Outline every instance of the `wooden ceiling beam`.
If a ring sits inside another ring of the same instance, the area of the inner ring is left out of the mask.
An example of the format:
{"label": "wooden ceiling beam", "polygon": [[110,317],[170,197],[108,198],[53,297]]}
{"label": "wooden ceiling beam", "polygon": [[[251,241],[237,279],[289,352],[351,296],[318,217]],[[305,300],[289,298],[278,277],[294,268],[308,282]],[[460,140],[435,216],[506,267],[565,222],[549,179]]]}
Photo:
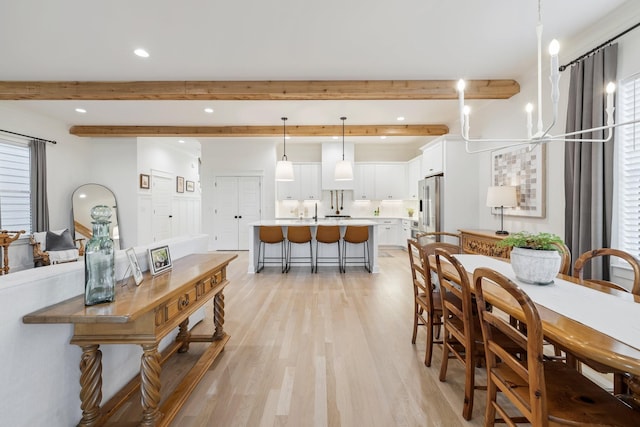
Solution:
{"label": "wooden ceiling beam", "polygon": [[[0,81],[0,100],[445,100],[458,99],[455,80],[335,80],[333,81]],[[507,99],[521,91],[517,81],[506,80],[470,80],[466,82],[465,99]]]}
{"label": "wooden ceiling beam", "polygon": [[[84,137],[170,137],[174,136],[189,137],[259,137],[282,136],[282,126],[277,126],[72,126],[69,132],[74,135]],[[345,125],[345,135],[350,136],[439,136],[448,133],[448,126],[439,124],[429,125],[422,124],[418,125]],[[287,126],[286,131],[287,135],[312,137],[327,136],[340,136],[342,132],[342,125],[308,125],[306,126]]]}

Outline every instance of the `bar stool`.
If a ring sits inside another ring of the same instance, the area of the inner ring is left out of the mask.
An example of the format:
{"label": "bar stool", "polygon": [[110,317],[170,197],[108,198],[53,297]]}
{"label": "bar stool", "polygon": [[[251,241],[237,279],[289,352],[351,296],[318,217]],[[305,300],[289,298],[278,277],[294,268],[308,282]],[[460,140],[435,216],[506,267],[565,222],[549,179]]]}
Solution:
{"label": "bar stool", "polygon": [[[308,259],[311,266],[311,272],[314,273],[314,265],[312,243],[312,235],[310,226],[289,226],[287,232],[287,248],[286,272],[289,271],[292,263],[301,263],[305,261],[292,261],[292,259]],[[309,257],[292,257],[291,252],[292,254],[291,243],[300,244],[309,244]]]}
{"label": "bar stool", "polygon": [[[286,261],[285,241],[281,226],[260,226],[259,231],[259,240],[258,261],[256,271],[257,274],[265,267],[265,260],[271,260],[280,259],[282,273],[285,273],[285,259]],[[281,246],[281,257],[265,257],[265,244],[278,244],[279,242]],[[260,265],[262,261],[262,266]]]}
{"label": "bar stool", "polygon": [[[318,225],[316,233],[316,251],[315,272],[318,273],[318,267],[319,259],[337,259],[340,273],[342,271],[341,262],[340,239],[340,230],[338,225],[332,226]],[[338,254],[338,258],[330,257],[318,257],[318,243],[329,244],[337,244]],[[326,262],[319,262],[322,263],[328,263]]]}
{"label": "bar stool", "polygon": [[[368,244],[369,236],[369,226],[347,226],[343,240],[343,245],[342,272],[346,272],[346,267],[347,263],[356,264],[354,263],[360,264],[360,262],[352,262],[348,260],[361,260],[366,270],[371,274],[371,269]],[[355,256],[347,257],[347,243],[354,244],[362,244],[364,251],[362,257]]]}

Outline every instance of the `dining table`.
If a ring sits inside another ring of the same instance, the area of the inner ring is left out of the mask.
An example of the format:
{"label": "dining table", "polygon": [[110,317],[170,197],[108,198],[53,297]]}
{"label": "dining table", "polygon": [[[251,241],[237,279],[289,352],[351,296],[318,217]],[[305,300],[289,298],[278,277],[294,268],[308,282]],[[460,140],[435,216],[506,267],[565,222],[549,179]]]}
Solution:
{"label": "dining table", "polygon": [[[517,278],[508,260],[481,255],[457,254],[456,258],[464,267],[468,275],[472,292],[476,292],[472,273],[479,267],[490,268],[504,275],[518,285],[535,302],[542,324],[543,332],[546,339],[582,361],[604,372],[615,372],[631,374],[627,381],[630,395],[624,396],[624,400],[636,409],[640,408],[640,325],[637,321],[640,317],[640,297],[630,293],[610,288],[587,280],[559,274],[551,284],[543,285],[525,283]],[[503,289],[492,283],[483,286],[485,300],[515,319],[524,321],[524,315],[515,299]],[[449,269],[453,273],[453,266],[447,263],[441,263],[443,270]],[[431,255],[430,263],[435,268],[435,261]]]}

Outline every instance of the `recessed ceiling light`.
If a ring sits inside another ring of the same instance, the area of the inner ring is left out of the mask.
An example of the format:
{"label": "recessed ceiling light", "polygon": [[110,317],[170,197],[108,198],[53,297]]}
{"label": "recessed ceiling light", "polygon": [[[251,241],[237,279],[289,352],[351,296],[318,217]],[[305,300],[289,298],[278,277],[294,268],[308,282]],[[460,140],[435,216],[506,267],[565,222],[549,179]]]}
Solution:
{"label": "recessed ceiling light", "polygon": [[183,140],[178,140],[178,143],[183,144],[186,142]]}
{"label": "recessed ceiling light", "polygon": [[340,138],[338,136],[334,136],[333,135],[332,139],[336,140]]}
{"label": "recessed ceiling light", "polygon": [[385,137],[384,135],[379,138],[381,139],[386,139],[386,135]]}
{"label": "recessed ceiling light", "polygon": [[289,140],[290,138],[291,140],[291,137],[287,135],[286,137],[285,135],[285,139]]}
{"label": "recessed ceiling light", "polygon": [[88,111],[83,108],[76,108],[75,111],[79,113],[85,113]]}
{"label": "recessed ceiling light", "polygon": [[404,121],[405,119],[405,117],[401,116],[397,117],[397,120],[400,121]]}
{"label": "recessed ceiling light", "polygon": [[134,50],[134,54],[138,56],[143,58],[147,58],[150,56],[148,52],[144,49],[140,48]]}
{"label": "recessed ceiling light", "polygon": [[205,112],[210,114],[214,112],[213,108],[205,108],[204,110]]}

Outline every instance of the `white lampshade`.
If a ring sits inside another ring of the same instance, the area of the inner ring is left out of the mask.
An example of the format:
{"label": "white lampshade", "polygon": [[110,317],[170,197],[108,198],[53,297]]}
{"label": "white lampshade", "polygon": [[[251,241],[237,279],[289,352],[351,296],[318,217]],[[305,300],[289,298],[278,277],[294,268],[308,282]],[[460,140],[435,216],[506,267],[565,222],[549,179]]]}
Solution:
{"label": "white lampshade", "polygon": [[488,188],[486,202],[487,207],[513,207],[517,206],[517,201],[516,186],[493,186]]}
{"label": "white lampshade", "polygon": [[294,181],[294,172],[292,162],[284,160],[280,160],[282,161],[278,161],[276,165],[275,176],[276,181]]}
{"label": "white lampshade", "polygon": [[334,180],[339,181],[346,181],[353,180],[353,171],[352,166],[350,161],[344,160],[339,160],[336,164],[334,176]]}

